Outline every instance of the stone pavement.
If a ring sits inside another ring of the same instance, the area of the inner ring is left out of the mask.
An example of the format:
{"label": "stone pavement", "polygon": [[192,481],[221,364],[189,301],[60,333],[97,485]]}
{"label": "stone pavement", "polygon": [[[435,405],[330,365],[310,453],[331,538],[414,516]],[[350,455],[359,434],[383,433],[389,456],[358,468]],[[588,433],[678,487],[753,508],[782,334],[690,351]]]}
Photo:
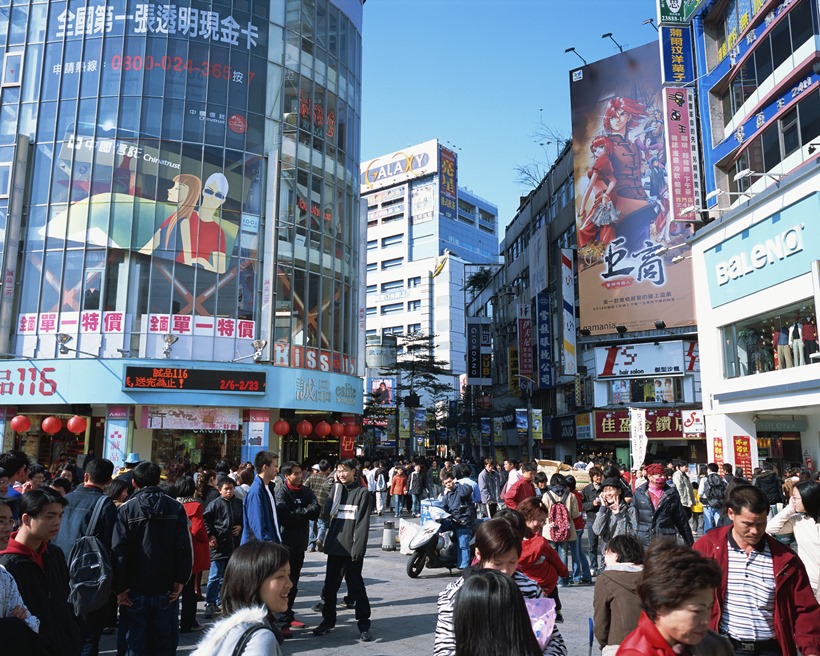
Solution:
{"label": "stone pavement", "polygon": [[[310,632],[321,620],[321,615],[310,610],[319,599],[324,577],[325,557],[319,553],[307,554],[295,607],[297,618],[308,625],[307,629],[294,630],[294,637],[285,641],[282,649],[284,656],[397,656],[432,654],[437,598],[441,590],[456,577],[445,570],[424,570],[418,579],[410,579],[406,573],[407,557],[398,552],[381,551],[383,517],[372,516],[368,551],[364,566],[364,576],[372,608],[372,643],[359,642],[353,610],[339,609],[336,629],[318,638]],[[582,586],[560,589],[565,623],[559,626],[568,647],[568,656],[587,656],[589,652],[588,641],[588,619],[592,613],[593,586]],[[201,632],[180,636],[179,654],[188,654],[202,636]],[[116,654],[116,642],[113,636],[103,636],[100,654]],[[204,604],[200,603],[197,620],[206,627],[210,622],[201,618]],[[596,644],[593,654],[600,654]],[[343,584],[340,599],[345,589]]]}

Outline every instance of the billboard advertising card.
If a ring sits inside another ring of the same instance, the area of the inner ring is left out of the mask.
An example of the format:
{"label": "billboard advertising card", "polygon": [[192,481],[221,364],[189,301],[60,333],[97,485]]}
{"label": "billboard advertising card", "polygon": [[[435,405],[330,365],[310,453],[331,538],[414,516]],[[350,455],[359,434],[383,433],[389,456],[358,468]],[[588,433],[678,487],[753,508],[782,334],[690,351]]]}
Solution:
{"label": "billboard advertising card", "polygon": [[456,221],[457,215],[457,154],[453,151],[439,145],[439,215]]}
{"label": "billboard advertising card", "polygon": [[592,334],[614,333],[621,324],[631,331],[654,329],[654,322],[662,317],[667,326],[692,326],[695,322],[690,259],[677,257],[689,252],[684,243],[692,230],[684,223],[672,222],[669,209],[669,182],[670,168],[665,145],[665,125],[660,65],[656,43],[646,45],[572,71],[570,84],[572,113],[575,195],[581,328],[589,329]]}

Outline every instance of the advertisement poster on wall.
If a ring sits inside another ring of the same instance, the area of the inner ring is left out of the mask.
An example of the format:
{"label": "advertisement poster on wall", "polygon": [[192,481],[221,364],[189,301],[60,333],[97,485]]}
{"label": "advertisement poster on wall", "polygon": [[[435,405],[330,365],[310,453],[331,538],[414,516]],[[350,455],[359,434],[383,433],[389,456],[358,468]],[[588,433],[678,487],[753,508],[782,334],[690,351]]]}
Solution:
{"label": "advertisement poster on wall", "polygon": [[744,473],[744,477],[748,480],[752,480],[753,475],[751,445],[751,438],[748,436],[733,436],[735,461],[734,463],[735,467],[742,467]]}
{"label": "advertisement poster on wall", "polygon": [[713,440],[713,460],[720,468],[723,464],[724,460],[723,443],[723,439],[719,437],[715,437]]}
{"label": "advertisement poster on wall", "polygon": [[663,316],[667,326],[690,326],[695,324],[690,260],[677,258],[689,251],[684,242],[691,232],[685,223],[672,222],[669,212],[669,175],[671,163],[667,161],[660,65],[656,44],[649,44],[572,71],[570,78],[578,259],[578,277],[580,304],[580,327],[594,334],[614,333],[619,324],[631,331],[653,329],[658,316]]}

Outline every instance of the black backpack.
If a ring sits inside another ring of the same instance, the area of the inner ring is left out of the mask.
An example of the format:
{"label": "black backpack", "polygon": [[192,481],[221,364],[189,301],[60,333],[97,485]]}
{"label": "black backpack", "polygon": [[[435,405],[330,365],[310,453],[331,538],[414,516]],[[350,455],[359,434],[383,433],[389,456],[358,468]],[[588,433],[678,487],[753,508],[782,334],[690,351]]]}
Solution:
{"label": "black backpack", "polygon": [[68,600],[72,605],[77,616],[83,617],[108,603],[112,587],[112,566],[109,554],[103,544],[94,534],[104,505],[108,498],[102,495],[95,505],[94,510],[84,535],[78,539],[72,548],[68,557],[69,577],[69,595]]}
{"label": "black backpack", "polygon": [[[725,494],[727,487],[727,483],[718,475],[712,472],[707,477],[704,489],[704,496],[701,500],[702,503],[706,503],[710,508],[721,508],[725,500]],[[717,478],[719,482],[715,483],[713,478]]]}

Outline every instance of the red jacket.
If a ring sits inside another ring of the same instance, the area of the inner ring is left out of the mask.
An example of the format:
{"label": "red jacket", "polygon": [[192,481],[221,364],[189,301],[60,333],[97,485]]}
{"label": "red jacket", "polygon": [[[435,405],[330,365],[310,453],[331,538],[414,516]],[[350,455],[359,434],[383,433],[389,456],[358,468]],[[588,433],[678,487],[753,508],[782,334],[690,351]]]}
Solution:
{"label": "red jacket", "polygon": [[569,573],[567,568],[555,550],[541,534],[522,540],[522,551],[518,563],[517,569],[538,584],[546,595],[550,594],[557,584],[559,577],[567,577]]}
{"label": "red jacket", "polygon": [[198,501],[189,501],[182,504],[189,519],[193,550],[193,563],[192,572],[196,573],[208,570],[210,566],[210,553],[209,540],[203,516],[203,509],[202,504]]}
{"label": "red jacket", "polygon": [[[776,637],[784,656],[795,656],[798,648],[806,656],[820,655],[820,609],[809,582],[805,567],[795,552],[769,535],[764,535],[772,554],[775,576],[775,597],[774,608]],[[728,569],[728,533],[733,526],[727,526],[712,530],[697,541],[692,548],[716,560],[720,566],[723,574],[720,587],[716,592],[716,602],[713,607],[710,625],[712,629],[718,630],[723,602],[726,592]]]}
{"label": "red jacket", "polygon": [[[574,519],[573,520],[576,531],[584,530],[585,526],[585,517],[584,513],[580,513],[579,516]],[[583,498],[581,493],[577,491],[573,491],[572,493],[575,497],[577,501],[579,510],[583,505]]]}
{"label": "red jacket", "polygon": [[[646,614],[642,612],[636,629],[631,632],[621,643],[617,652],[617,656],[675,656],[673,649],[666,641]],[[728,641],[712,632],[708,632],[700,643],[690,648],[694,656],[730,656],[734,651]]]}
{"label": "red jacket", "polygon": [[504,497],[505,505],[512,510],[516,510],[519,504],[527,498],[535,496],[535,490],[531,481],[521,478],[512,485],[507,491]]}

